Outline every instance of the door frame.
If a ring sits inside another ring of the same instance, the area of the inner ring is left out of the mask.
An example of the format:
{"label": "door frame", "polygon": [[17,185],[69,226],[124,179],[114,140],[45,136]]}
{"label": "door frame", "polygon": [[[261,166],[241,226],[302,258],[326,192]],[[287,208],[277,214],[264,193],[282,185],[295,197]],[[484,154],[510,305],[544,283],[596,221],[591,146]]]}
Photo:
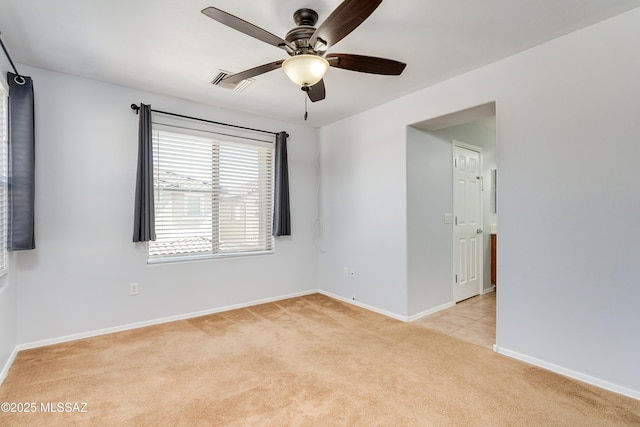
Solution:
{"label": "door frame", "polygon": [[[478,296],[483,294],[484,268],[484,206],[482,193],[484,190],[483,161],[483,148],[457,140],[453,139],[451,143],[452,163],[451,165],[452,169],[452,210],[455,222],[456,206],[456,201],[455,178],[456,172],[455,163],[455,148],[458,147],[479,153],[479,168],[482,178],[480,200],[480,207],[479,211],[480,215],[480,222],[482,229],[482,242],[479,253],[481,258],[478,262],[479,269],[478,290]],[[456,222],[452,230],[453,252],[453,261],[451,278],[452,282],[451,290],[452,300],[455,305],[456,265],[456,237],[455,230]]]}

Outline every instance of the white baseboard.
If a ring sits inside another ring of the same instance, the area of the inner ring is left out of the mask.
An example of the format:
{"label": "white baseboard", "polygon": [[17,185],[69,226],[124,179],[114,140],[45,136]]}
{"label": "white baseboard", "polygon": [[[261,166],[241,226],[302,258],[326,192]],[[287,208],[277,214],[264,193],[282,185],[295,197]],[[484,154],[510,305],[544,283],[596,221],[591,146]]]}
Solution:
{"label": "white baseboard", "polygon": [[496,287],[494,284],[492,287],[488,288],[482,290],[481,295],[484,295],[495,291]]}
{"label": "white baseboard", "polygon": [[619,394],[638,400],[640,400],[640,391],[632,389],[575,371],[565,368],[561,366],[532,357],[507,349],[494,345],[494,350],[498,353],[521,361],[532,365],[537,366],[570,378],[575,379],[594,386]]}
{"label": "white baseboard", "polygon": [[409,321],[409,317],[400,315],[360,302],[354,299],[350,299],[333,293],[322,290],[317,290],[318,293],[322,294],[331,298],[360,307],[379,314],[405,322]]}
{"label": "white baseboard", "polygon": [[1,386],[3,382],[7,376],[10,369],[19,351],[16,346],[12,352],[7,361],[0,372],[0,384]]}
{"label": "white baseboard", "polygon": [[317,290],[312,290],[290,294],[243,303],[221,307],[213,309],[187,313],[183,314],[134,323],[113,327],[73,334],[55,338],[20,344],[16,348],[15,354],[19,351],[36,348],[103,335],[134,329],[182,320],[213,314],[236,309],[244,308],[256,305],[273,302],[285,299],[308,295],[320,292]]}
{"label": "white baseboard", "polygon": [[437,312],[451,307],[455,306],[455,302],[449,302],[433,308],[422,312],[412,316],[409,316],[407,321],[410,322],[417,320],[421,318]]}

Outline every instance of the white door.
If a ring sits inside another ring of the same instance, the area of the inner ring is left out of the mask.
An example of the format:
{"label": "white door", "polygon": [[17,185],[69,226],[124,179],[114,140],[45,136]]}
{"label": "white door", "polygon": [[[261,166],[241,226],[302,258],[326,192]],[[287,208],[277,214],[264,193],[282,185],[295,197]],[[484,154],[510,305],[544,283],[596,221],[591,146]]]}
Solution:
{"label": "white door", "polygon": [[479,294],[482,284],[482,223],[481,194],[482,188],[481,149],[474,150],[460,146],[454,143],[453,151],[454,157],[454,284],[454,301],[457,302]]}

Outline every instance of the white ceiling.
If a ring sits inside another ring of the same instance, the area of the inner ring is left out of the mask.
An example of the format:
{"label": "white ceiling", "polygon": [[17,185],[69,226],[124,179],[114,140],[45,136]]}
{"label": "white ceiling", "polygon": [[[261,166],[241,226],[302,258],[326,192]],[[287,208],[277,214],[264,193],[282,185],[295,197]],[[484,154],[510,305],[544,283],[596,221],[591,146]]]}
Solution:
{"label": "white ceiling", "polygon": [[[279,69],[260,76],[241,93],[208,84],[219,69],[236,72],[287,57],[285,52],[229,28],[201,14],[203,7],[212,6],[224,10],[282,37],[294,26],[292,13],[303,6],[318,11],[320,23],[340,4],[340,0],[47,0],[0,0],[0,32],[14,62],[183,98],[292,122],[303,123],[304,95]],[[362,25],[328,51],[335,53],[352,53],[396,59],[409,64],[400,77],[370,75],[332,68],[325,78],[327,99],[309,105],[308,125],[319,127],[492,62],[580,28],[640,6],[640,0],[385,0]]]}

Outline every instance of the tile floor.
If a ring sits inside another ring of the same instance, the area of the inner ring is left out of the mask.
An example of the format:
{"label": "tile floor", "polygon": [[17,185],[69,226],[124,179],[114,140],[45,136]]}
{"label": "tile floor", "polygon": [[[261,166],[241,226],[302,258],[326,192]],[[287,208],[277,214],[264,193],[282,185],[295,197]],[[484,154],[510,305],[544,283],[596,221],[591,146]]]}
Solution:
{"label": "tile floor", "polygon": [[496,300],[496,292],[490,292],[490,293],[474,297],[460,302],[450,308],[437,312],[414,321],[413,324],[437,331],[487,348],[492,349],[495,342],[495,336],[496,318],[495,314]]}

